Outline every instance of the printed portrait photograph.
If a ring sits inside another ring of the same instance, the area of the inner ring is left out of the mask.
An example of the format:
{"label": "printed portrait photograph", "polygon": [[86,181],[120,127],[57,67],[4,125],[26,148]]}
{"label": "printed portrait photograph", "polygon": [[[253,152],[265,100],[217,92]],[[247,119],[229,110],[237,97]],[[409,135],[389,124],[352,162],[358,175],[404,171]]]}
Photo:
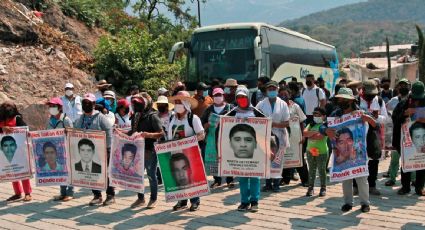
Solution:
{"label": "printed portrait photograph", "polygon": [[32,141],[35,148],[35,158],[37,166],[37,173],[48,172],[67,172],[65,152],[65,138],[43,138],[36,141]]}
{"label": "printed portrait photograph", "polygon": [[102,168],[99,160],[97,159],[98,157],[96,153],[96,148],[95,144],[90,140],[85,138],[78,140],[77,148],[77,152],[74,152],[74,155],[76,155],[75,159],[79,159],[79,161],[78,162],[74,164],[75,171],[100,174],[102,172]]}
{"label": "printed portrait photograph", "polygon": [[417,153],[425,153],[425,124],[423,123],[415,122],[410,126],[409,131],[410,135],[414,146]]}

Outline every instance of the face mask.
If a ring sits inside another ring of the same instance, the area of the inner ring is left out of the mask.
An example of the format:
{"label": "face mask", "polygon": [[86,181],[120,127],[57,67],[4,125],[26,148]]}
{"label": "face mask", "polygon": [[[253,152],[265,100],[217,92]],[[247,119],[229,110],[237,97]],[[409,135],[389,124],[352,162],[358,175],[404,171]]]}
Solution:
{"label": "face mask", "polygon": [[160,113],[164,113],[168,110],[166,106],[161,106],[157,107],[157,108]]}
{"label": "face mask", "polygon": [[206,91],[203,91],[203,97],[207,97],[209,94],[208,95],[208,90],[204,90]]}
{"label": "face mask", "polygon": [[176,104],[174,108],[175,112],[179,114],[181,114],[185,112],[186,110],[183,104]]}
{"label": "face mask", "polygon": [[222,104],[222,103],[224,100],[223,96],[216,96],[218,97],[213,97],[214,104]]}
{"label": "face mask", "polygon": [[276,90],[272,90],[274,91],[267,91],[267,96],[270,98],[276,98],[278,93]]}
{"label": "face mask", "polygon": [[56,107],[50,107],[49,109],[49,113],[53,116],[55,116],[59,114],[59,109]]}
{"label": "face mask", "polygon": [[313,85],[313,82],[311,80],[307,80],[309,81],[306,81],[306,85],[309,86],[309,87]]}
{"label": "face mask", "polygon": [[248,98],[244,97],[240,98],[237,98],[236,101],[239,107],[243,108],[247,108],[249,105]]}
{"label": "face mask", "polygon": [[281,99],[285,101],[286,102],[287,102],[289,98],[285,96],[282,96]]}
{"label": "face mask", "polygon": [[364,96],[365,100],[370,102],[371,101],[375,98],[375,95],[366,95]]}
{"label": "face mask", "polygon": [[339,102],[338,107],[343,110],[348,110],[346,109],[350,108],[350,104],[346,102],[342,103],[340,103]]}
{"label": "face mask", "polygon": [[407,88],[403,88],[405,87],[401,88],[400,87],[399,91],[402,96],[405,96],[409,94],[409,89]]}
{"label": "face mask", "polygon": [[71,97],[73,95],[73,91],[71,90],[66,90],[65,93],[66,96]]}
{"label": "face mask", "polygon": [[83,103],[82,106],[83,111],[86,113],[90,113],[92,112],[94,108],[93,109],[93,104],[89,103]]}
{"label": "face mask", "polygon": [[226,87],[224,89],[224,93],[226,94],[230,94],[231,91],[230,88]]}
{"label": "face mask", "polygon": [[389,85],[388,84],[384,84],[382,87],[383,89],[388,90],[389,89]]}
{"label": "face mask", "polygon": [[323,121],[322,117],[313,117],[313,119],[315,123],[319,124],[323,123]]}
{"label": "face mask", "polygon": [[135,112],[143,112],[144,110],[144,104],[142,103],[133,103],[133,107]]}

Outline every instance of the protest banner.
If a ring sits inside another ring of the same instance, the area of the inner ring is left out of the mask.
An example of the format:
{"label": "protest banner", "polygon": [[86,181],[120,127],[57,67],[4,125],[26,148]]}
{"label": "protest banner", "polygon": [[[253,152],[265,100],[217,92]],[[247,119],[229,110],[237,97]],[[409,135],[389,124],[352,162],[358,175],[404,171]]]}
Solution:
{"label": "protest banner", "polygon": [[355,112],[338,117],[328,117],[328,127],[331,128],[336,129],[336,140],[332,141],[333,152],[334,154],[330,175],[330,181],[333,182],[346,180],[369,175],[367,162],[366,139],[368,128],[368,124],[363,122],[361,118],[362,111],[355,111]]}
{"label": "protest banner", "polygon": [[144,139],[141,133],[129,137],[127,134],[123,133],[117,129],[114,130],[109,168],[109,177],[111,186],[118,187],[123,189],[140,193],[144,193]]}
{"label": "protest banner", "polygon": [[271,154],[272,152],[274,156],[273,158],[270,162],[270,178],[282,178],[282,174],[283,166],[282,168],[284,153],[285,155],[285,148],[279,143],[282,143],[278,140],[280,139],[275,136],[271,136],[270,146]]}
{"label": "protest banner", "polygon": [[292,168],[301,167],[303,166],[302,155],[302,146],[301,142],[302,138],[302,132],[300,124],[300,120],[298,116],[294,116],[296,117],[292,117],[289,121],[289,130],[290,128],[289,141],[290,145],[286,150],[284,153],[282,161],[283,167],[284,168]]}
{"label": "protest banner", "polygon": [[107,159],[106,136],[104,131],[92,130],[87,130],[67,129],[68,148],[69,148],[71,175],[71,185],[81,187],[97,190],[105,190],[107,186]]}
{"label": "protest banner", "polygon": [[250,118],[241,118],[222,116],[220,120],[219,143],[218,147],[219,155],[219,170],[220,176],[254,177],[270,178],[270,160],[271,152],[270,148],[271,128],[271,119],[267,118],[258,118],[254,117]]}
{"label": "protest banner", "polygon": [[208,129],[208,133],[206,137],[205,158],[205,167],[207,175],[217,176],[218,174],[218,155],[217,151],[216,134],[217,127],[219,123],[220,116],[216,114],[212,113],[211,114],[209,118],[209,123],[210,125]]}
{"label": "protest banner", "polygon": [[421,123],[412,119],[408,118],[402,126],[401,131],[401,156],[402,168],[404,172],[410,172],[425,169],[425,123]]}
{"label": "protest banner", "polygon": [[36,186],[69,185],[69,171],[68,162],[69,156],[66,145],[65,129],[55,129],[53,130],[47,130],[30,132],[30,134],[32,145],[32,150],[35,161]]}
{"label": "protest banner", "polygon": [[13,127],[11,133],[0,133],[0,182],[11,182],[26,179],[32,178],[31,161],[29,147],[27,138],[28,134],[28,127]]}
{"label": "protest banner", "polygon": [[186,200],[191,198],[203,196],[209,194],[209,188],[198,143],[196,135],[191,137],[185,138],[179,140],[160,143],[156,143],[155,147],[165,190],[165,198],[166,202],[172,202],[180,200]]}

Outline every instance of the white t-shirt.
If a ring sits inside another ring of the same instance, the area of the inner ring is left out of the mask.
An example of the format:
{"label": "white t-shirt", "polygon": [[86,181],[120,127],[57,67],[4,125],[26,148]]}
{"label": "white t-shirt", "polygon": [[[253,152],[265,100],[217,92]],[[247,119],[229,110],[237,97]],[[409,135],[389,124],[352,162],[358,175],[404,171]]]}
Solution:
{"label": "white t-shirt", "polygon": [[108,114],[104,114],[108,121],[111,127],[115,124],[115,118],[116,120],[114,113],[113,113],[109,111],[108,110]]}
{"label": "white t-shirt", "polygon": [[[312,115],[315,108],[321,105],[320,104],[320,100],[326,99],[326,96],[322,89],[321,89],[316,86],[315,87],[311,89],[307,88],[304,91],[302,95],[303,98],[305,102],[306,108],[305,107],[306,113],[306,115]],[[319,92],[318,91],[319,98],[317,98],[316,90],[317,88]]]}
{"label": "white t-shirt", "polygon": [[176,140],[181,139],[187,137],[193,136],[200,133],[204,132],[204,128],[203,127],[200,119],[197,115],[193,114],[193,121],[192,119],[193,128],[189,125],[189,121],[188,120],[187,115],[181,120],[177,119],[177,115],[174,115],[168,126],[167,131],[167,139],[170,140]]}
{"label": "white t-shirt", "polygon": [[299,105],[296,103],[292,101],[290,101],[289,106],[288,104],[290,116],[290,120],[296,120],[300,123],[305,121],[306,120],[306,116]]}
{"label": "white t-shirt", "polygon": [[122,129],[131,128],[131,123],[129,114],[127,114],[123,116],[121,116],[117,113],[115,113],[115,117],[118,122],[117,124],[118,128],[124,128]]}
{"label": "white t-shirt", "polygon": [[216,114],[220,114],[222,112],[226,105],[222,105],[224,106],[218,106],[220,107],[214,106],[213,109],[214,107],[214,111]]}
{"label": "white t-shirt", "polygon": [[361,96],[360,99],[360,109],[364,110],[365,111],[371,112],[375,111],[379,111],[379,116],[378,114],[377,122],[381,124],[385,124],[387,122],[388,116],[387,110],[385,104],[383,100],[382,106],[379,105],[379,101],[378,96],[375,96],[370,105],[370,108],[368,105],[367,101],[365,101]]}
{"label": "white t-shirt", "polygon": [[61,98],[63,105],[63,113],[67,115],[66,116],[70,118],[72,122],[74,122],[83,114],[82,107],[82,102],[81,97],[76,95],[74,99],[71,102],[66,96],[62,96]]}

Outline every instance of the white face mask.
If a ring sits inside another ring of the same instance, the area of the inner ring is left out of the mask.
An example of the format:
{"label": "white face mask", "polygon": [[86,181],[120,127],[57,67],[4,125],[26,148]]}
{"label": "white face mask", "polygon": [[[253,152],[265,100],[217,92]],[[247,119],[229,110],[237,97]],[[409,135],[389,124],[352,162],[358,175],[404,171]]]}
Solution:
{"label": "white face mask", "polygon": [[323,123],[323,121],[322,117],[313,117],[313,119],[315,123],[319,124]]}
{"label": "white face mask", "polygon": [[55,116],[59,114],[59,109],[56,107],[50,107],[49,109],[49,113],[53,116]]}
{"label": "white face mask", "polygon": [[73,95],[73,91],[71,90],[66,90],[65,93],[65,95],[69,97]]}
{"label": "white face mask", "polygon": [[185,112],[186,110],[183,104],[176,104],[174,108],[175,112],[181,114]]}
{"label": "white face mask", "polygon": [[216,96],[218,97],[213,97],[214,104],[222,104],[224,100],[224,97],[222,96]]}

